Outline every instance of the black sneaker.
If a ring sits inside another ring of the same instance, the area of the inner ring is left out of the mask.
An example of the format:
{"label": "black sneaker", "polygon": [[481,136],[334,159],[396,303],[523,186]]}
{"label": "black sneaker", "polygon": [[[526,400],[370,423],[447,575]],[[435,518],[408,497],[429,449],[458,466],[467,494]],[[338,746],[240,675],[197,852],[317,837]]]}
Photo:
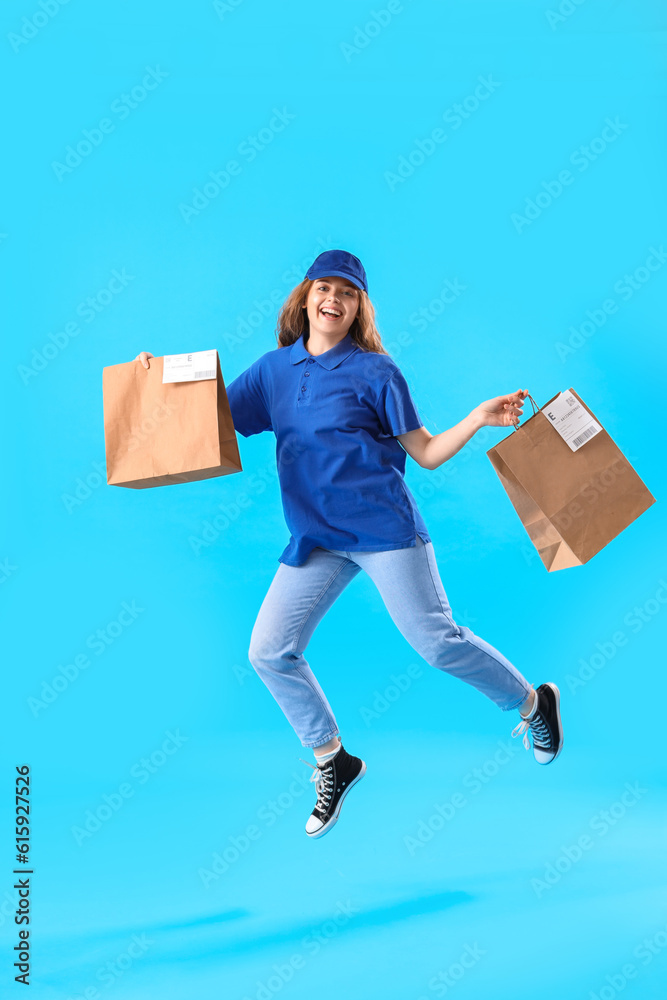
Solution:
{"label": "black sneaker", "polygon": [[563,742],[563,736],[560,712],[560,693],[558,687],[553,683],[545,683],[536,688],[537,700],[536,708],[531,718],[522,720],[511,733],[513,737],[523,734],[523,742],[526,749],[530,749],[529,731],[532,736],[533,742],[533,750],[536,761],[540,764],[547,764],[556,759],[562,750]]}
{"label": "black sneaker", "polygon": [[317,803],[305,827],[307,835],[314,839],[325,835],[337,822],[344,798],[352,787],[362,778],[366,771],[366,765],[362,760],[347,753],[341,744],[337,754],[322,766],[315,766],[304,760],[314,770],[310,780],[316,783]]}

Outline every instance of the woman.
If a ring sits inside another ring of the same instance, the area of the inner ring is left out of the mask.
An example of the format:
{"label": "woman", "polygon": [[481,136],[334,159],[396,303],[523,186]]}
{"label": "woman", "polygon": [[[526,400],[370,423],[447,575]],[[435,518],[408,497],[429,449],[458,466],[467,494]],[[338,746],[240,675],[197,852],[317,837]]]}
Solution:
{"label": "woman", "polygon": [[[435,469],[459,451],[481,426],[507,427],[518,424],[527,390],[481,402],[457,426],[432,436],[422,424],[403,375],[383,347],[376,327],[364,268],[356,256],[338,249],[320,254],[282,306],[278,322],[278,348],[263,355],[229,385],[227,393],[235,428],[244,436],[272,430],[277,438],[277,462],[284,512],[291,536],[261,607],[251,637],[248,658],[277,701],[304,746],[314,749],[317,801],[305,827],[310,838],[322,837],[336,824],[346,793],[365,775],[366,763],[345,751],[332,710],[303,653],[318,623],[352,579],[363,569],[375,583],[392,618],[407,641],[430,664],[476,687],[505,711],[518,709],[522,720],[511,735],[533,736],[534,757],[543,765],[558,757],[563,741],[557,685],[548,682],[535,689],[502,654],[464,627],[456,626],[437,569],[432,543],[413,497],[404,481],[406,451],[422,468]],[[143,353],[137,357],[148,368],[151,354]]]}

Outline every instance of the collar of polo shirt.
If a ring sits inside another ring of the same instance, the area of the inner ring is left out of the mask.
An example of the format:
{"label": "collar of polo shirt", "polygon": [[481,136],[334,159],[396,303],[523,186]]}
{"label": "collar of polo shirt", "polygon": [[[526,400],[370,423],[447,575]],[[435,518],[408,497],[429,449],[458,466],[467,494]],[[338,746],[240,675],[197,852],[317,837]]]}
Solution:
{"label": "collar of polo shirt", "polygon": [[349,332],[344,338],[332,348],[320,355],[312,355],[307,350],[302,335],[292,346],[290,354],[291,365],[295,365],[309,358],[317,362],[326,369],[331,370],[339,365],[351,354],[358,349]]}

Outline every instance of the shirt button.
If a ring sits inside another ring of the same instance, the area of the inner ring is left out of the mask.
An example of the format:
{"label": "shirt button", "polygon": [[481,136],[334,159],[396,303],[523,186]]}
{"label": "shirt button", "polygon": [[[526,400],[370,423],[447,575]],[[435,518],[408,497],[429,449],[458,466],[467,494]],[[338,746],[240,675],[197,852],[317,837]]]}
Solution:
{"label": "shirt button", "polygon": [[308,370],[305,373],[305,377],[309,377],[310,373]]}
{"label": "shirt button", "polygon": [[306,391],[306,387],[305,385],[301,387],[301,391],[304,392]]}
{"label": "shirt button", "polygon": [[314,363],[314,359],[310,358],[309,360],[308,358],[308,364],[310,364]]}

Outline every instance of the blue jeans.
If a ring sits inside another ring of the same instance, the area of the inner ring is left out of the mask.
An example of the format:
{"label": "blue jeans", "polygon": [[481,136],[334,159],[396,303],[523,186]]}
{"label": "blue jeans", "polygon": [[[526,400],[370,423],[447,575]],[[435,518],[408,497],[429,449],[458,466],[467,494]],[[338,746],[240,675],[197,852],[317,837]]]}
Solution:
{"label": "blue jeans", "polygon": [[504,656],[466,627],[456,625],[438,573],[432,543],[416,538],[416,546],[377,552],[347,552],[316,547],[302,566],[294,567],[281,563],[263,601],[252,633],[249,651],[250,662],[275,698],[304,747],[318,747],[339,733],[332,709],[303,654],[318,623],[352,579],[363,569],[371,577],[400,633],[427,663],[474,686],[503,710],[515,709],[525,701],[532,686]]}

